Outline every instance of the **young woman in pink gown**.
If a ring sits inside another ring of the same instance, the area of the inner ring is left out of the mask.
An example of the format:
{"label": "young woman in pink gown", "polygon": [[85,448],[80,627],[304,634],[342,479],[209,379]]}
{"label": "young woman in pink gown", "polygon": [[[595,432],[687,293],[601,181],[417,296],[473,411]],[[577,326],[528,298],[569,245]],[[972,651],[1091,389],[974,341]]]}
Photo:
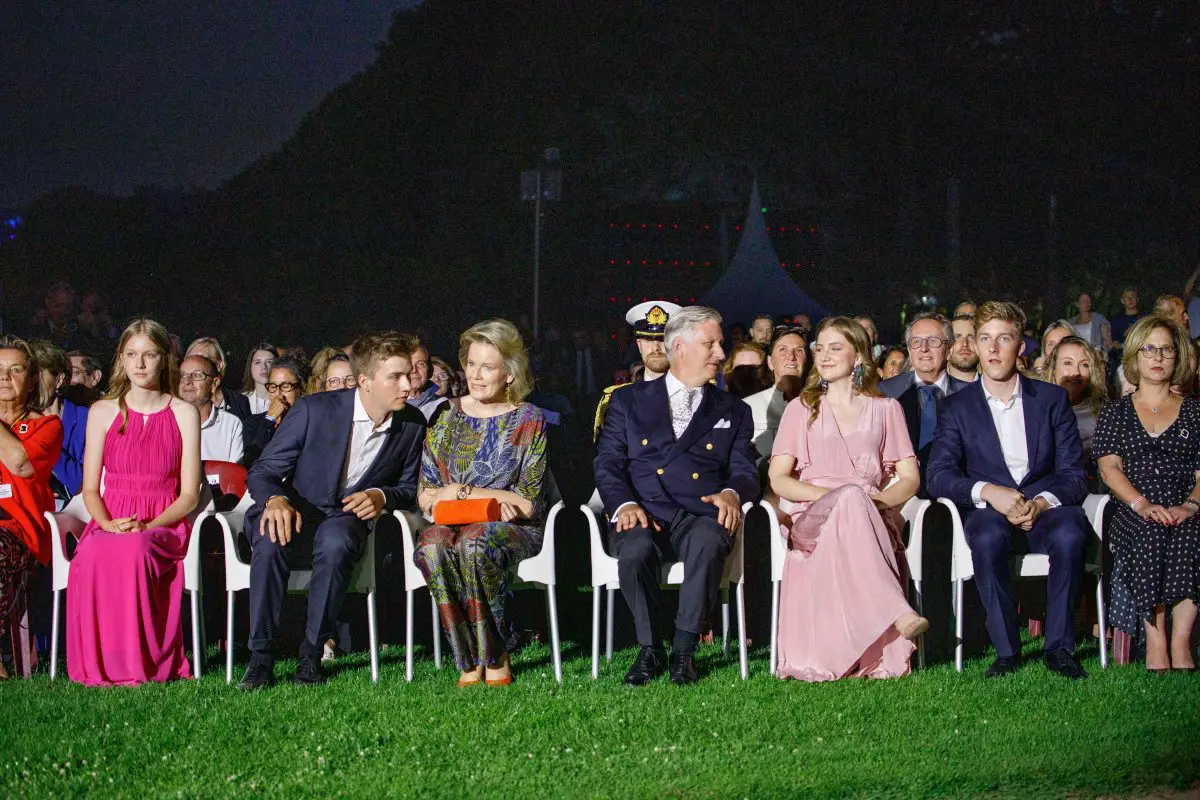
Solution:
{"label": "young woman in pink gown", "polygon": [[182,561],[187,549],[190,528],[187,517],[198,501],[200,484],[199,417],[195,408],[169,394],[177,379],[167,331],[153,320],[136,320],[120,336],[108,395],[91,407],[87,425],[82,495],[92,520],[84,530],[72,562],[67,595],[67,668],[71,680],[91,686],[126,685],[192,676],[184,652],[180,612],[183,587]]}
{"label": "young woman in pink gown", "polygon": [[786,407],[774,443],[769,473],[772,492],[793,504],[779,611],[779,677],[821,682],[854,676],[884,678],[908,674],[914,639],[928,628],[928,622],[913,611],[906,598],[907,576],[903,559],[901,507],[919,488],[919,469],[899,402],[878,395],[876,373],[865,328],[849,317],[827,319],[819,326],[813,350],[814,368],[803,392]]}

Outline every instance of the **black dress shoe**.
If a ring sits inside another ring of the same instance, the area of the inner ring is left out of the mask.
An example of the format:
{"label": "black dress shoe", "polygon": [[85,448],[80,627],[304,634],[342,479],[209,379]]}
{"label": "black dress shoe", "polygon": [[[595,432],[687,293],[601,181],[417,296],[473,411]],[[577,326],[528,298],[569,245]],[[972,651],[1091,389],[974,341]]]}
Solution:
{"label": "black dress shoe", "polygon": [[1071,679],[1083,679],[1089,676],[1075,659],[1071,653],[1064,649],[1060,649],[1045,654],[1044,660],[1048,669],[1064,677]]}
{"label": "black dress shoe", "polygon": [[1021,660],[1019,655],[1004,657],[998,657],[984,674],[984,678],[996,678],[1016,672],[1020,666]]}
{"label": "black dress shoe", "polygon": [[321,685],[327,683],[327,678],[318,658],[302,657],[299,661],[292,682],[299,685]]}
{"label": "black dress shoe", "polygon": [[690,685],[698,682],[698,674],[694,662],[693,653],[681,654],[673,652],[670,659],[669,678],[672,684],[679,685]]}
{"label": "black dress shoe", "polygon": [[642,646],[634,663],[626,674],[624,681],[626,685],[635,686],[645,685],[664,673],[667,659],[665,651],[661,649]]}
{"label": "black dress shoe", "polygon": [[273,671],[274,667],[273,659],[253,655],[251,661],[242,679],[238,685],[239,690],[252,691],[272,686],[275,682]]}

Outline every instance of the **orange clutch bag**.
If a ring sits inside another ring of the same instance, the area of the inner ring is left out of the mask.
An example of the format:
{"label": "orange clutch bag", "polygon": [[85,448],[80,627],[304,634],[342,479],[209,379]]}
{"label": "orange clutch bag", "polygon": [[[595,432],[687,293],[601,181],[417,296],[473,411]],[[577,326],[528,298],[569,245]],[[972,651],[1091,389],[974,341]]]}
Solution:
{"label": "orange clutch bag", "polygon": [[463,525],[477,523],[500,521],[500,503],[493,498],[481,498],[479,499],[445,500],[436,503],[433,510],[434,523],[438,525]]}

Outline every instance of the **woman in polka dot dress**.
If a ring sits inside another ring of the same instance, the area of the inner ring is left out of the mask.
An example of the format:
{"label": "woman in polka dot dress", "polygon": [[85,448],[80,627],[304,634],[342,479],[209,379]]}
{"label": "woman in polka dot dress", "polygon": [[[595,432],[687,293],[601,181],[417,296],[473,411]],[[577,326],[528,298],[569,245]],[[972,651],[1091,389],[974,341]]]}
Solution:
{"label": "woman in polka dot dress", "polygon": [[[1196,602],[1200,583],[1200,447],[1200,400],[1173,393],[1170,386],[1181,383],[1187,368],[1188,337],[1173,321],[1157,316],[1140,319],[1126,334],[1124,363],[1125,375],[1137,388],[1133,393],[1104,409],[1098,421],[1093,446],[1102,477],[1119,504],[1106,533],[1112,552],[1110,618],[1113,625],[1136,639],[1145,636],[1147,670],[1159,672],[1196,669],[1189,642],[1197,614]],[[1172,622],[1169,641],[1167,634],[1168,613]]]}

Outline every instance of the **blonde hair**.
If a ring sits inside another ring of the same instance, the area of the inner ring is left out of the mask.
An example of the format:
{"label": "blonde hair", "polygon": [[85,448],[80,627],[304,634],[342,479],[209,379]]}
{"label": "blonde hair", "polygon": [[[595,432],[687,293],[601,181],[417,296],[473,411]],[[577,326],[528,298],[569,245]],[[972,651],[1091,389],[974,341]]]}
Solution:
{"label": "blonde hair", "polygon": [[1105,378],[1106,370],[1101,357],[1095,348],[1086,340],[1081,337],[1072,335],[1066,337],[1046,356],[1041,373],[1034,376],[1049,383],[1057,383],[1055,374],[1063,346],[1072,345],[1080,347],[1089,365],[1089,382],[1083,400],[1097,415],[1108,399]]}
{"label": "blonde hair", "polygon": [[992,301],[985,302],[977,308],[974,317],[974,325],[977,333],[986,323],[997,320],[1015,325],[1017,338],[1023,337],[1028,318],[1023,311],[1017,304],[1005,301]]}
{"label": "blonde hair", "polygon": [[[193,348],[199,346],[210,347],[215,353],[218,358],[209,360],[215,360],[215,365],[222,378],[224,378],[226,367],[226,356],[224,351],[218,340],[212,337],[201,337],[192,341],[184,351],[183,357],[185,357],[191,352]],[[173,352],[169,347],[166,353],[169,355]]]}
{"label": "blonde hair", "polygon": [[506,391],[506,398],[511,402],[521,402],[533,389],[533,379],[526,348],[518,328],[507,320],[497,318],[478,323],[467,330],[459,338],[459,361],[465,370],[470,345],[478,343],[489,344],[498,350],[504,362],[505,371],[512,379]]}
{"label": "blonde hair", "polygon": [[738,354],[749,352],[757,353],[762,359],[757,366],[765,368],[766,362],[766,349],[759,343],[750,341],[746,341],[734,347],[728,355],[722,367],[722,373],[727,380],[734,369],[734,362]]}
{"label": "blonde hair", "polygon": [[320,349],[313,357],[310,362],[310,373],[305,390],[306,395],[325,391],[325,382],[330,364],[336,361],[350,363],[350,358],[339,348],[327,346]]}
{"label": "blonde hair", "polygon": [[[864,327],[855,319],[843,316],[824,319],[818,326],[813,338],[814,343],[818,340],[821,333],[829,327],[840,333],[854,348],[862,367],[862,380],[858,392],[863,395],[876,397],[883,396],[878,388],[879,378],[878,369],[873,358],[869,337]],[[825,392],[819,372],[814,366],[799,397],[802,403],[810,409],[810,417],[808,423],[810,427],[818,416],[820,404]]]}
{"label": "blonde hair", "polygon": [[1170,385],[1181,385],[1188,377],[1188,363],[1191,343],[1186,332],[1171,319],[1156,313],[1139,319],[1126,333],[1122,363],[1127,381],[1136,387],[1140,385],[1141,377],[1138,356],[1140,348],[1146,344],[1151,333],[1156,329],[1162,329],[1168,332],[1176,349],[1175,363],[1170,380]]}
{"label": "blonde hair", "polygon": [[162,352],[157,376],[158,390],[168,394],[175,394],[178,384],[179,366],[172,354],[170,336],[165,327],[156,321],[146,318],[141,318],[133,321],[125,328],[118,340],[107,391],[102,398],[117,402],[122,422],[118,433],[124,433],[127,423],[127,408],[125,398],[131,388],[131,382],[124,368],[122,356],[129,341],[136,335],[144,335]]}

